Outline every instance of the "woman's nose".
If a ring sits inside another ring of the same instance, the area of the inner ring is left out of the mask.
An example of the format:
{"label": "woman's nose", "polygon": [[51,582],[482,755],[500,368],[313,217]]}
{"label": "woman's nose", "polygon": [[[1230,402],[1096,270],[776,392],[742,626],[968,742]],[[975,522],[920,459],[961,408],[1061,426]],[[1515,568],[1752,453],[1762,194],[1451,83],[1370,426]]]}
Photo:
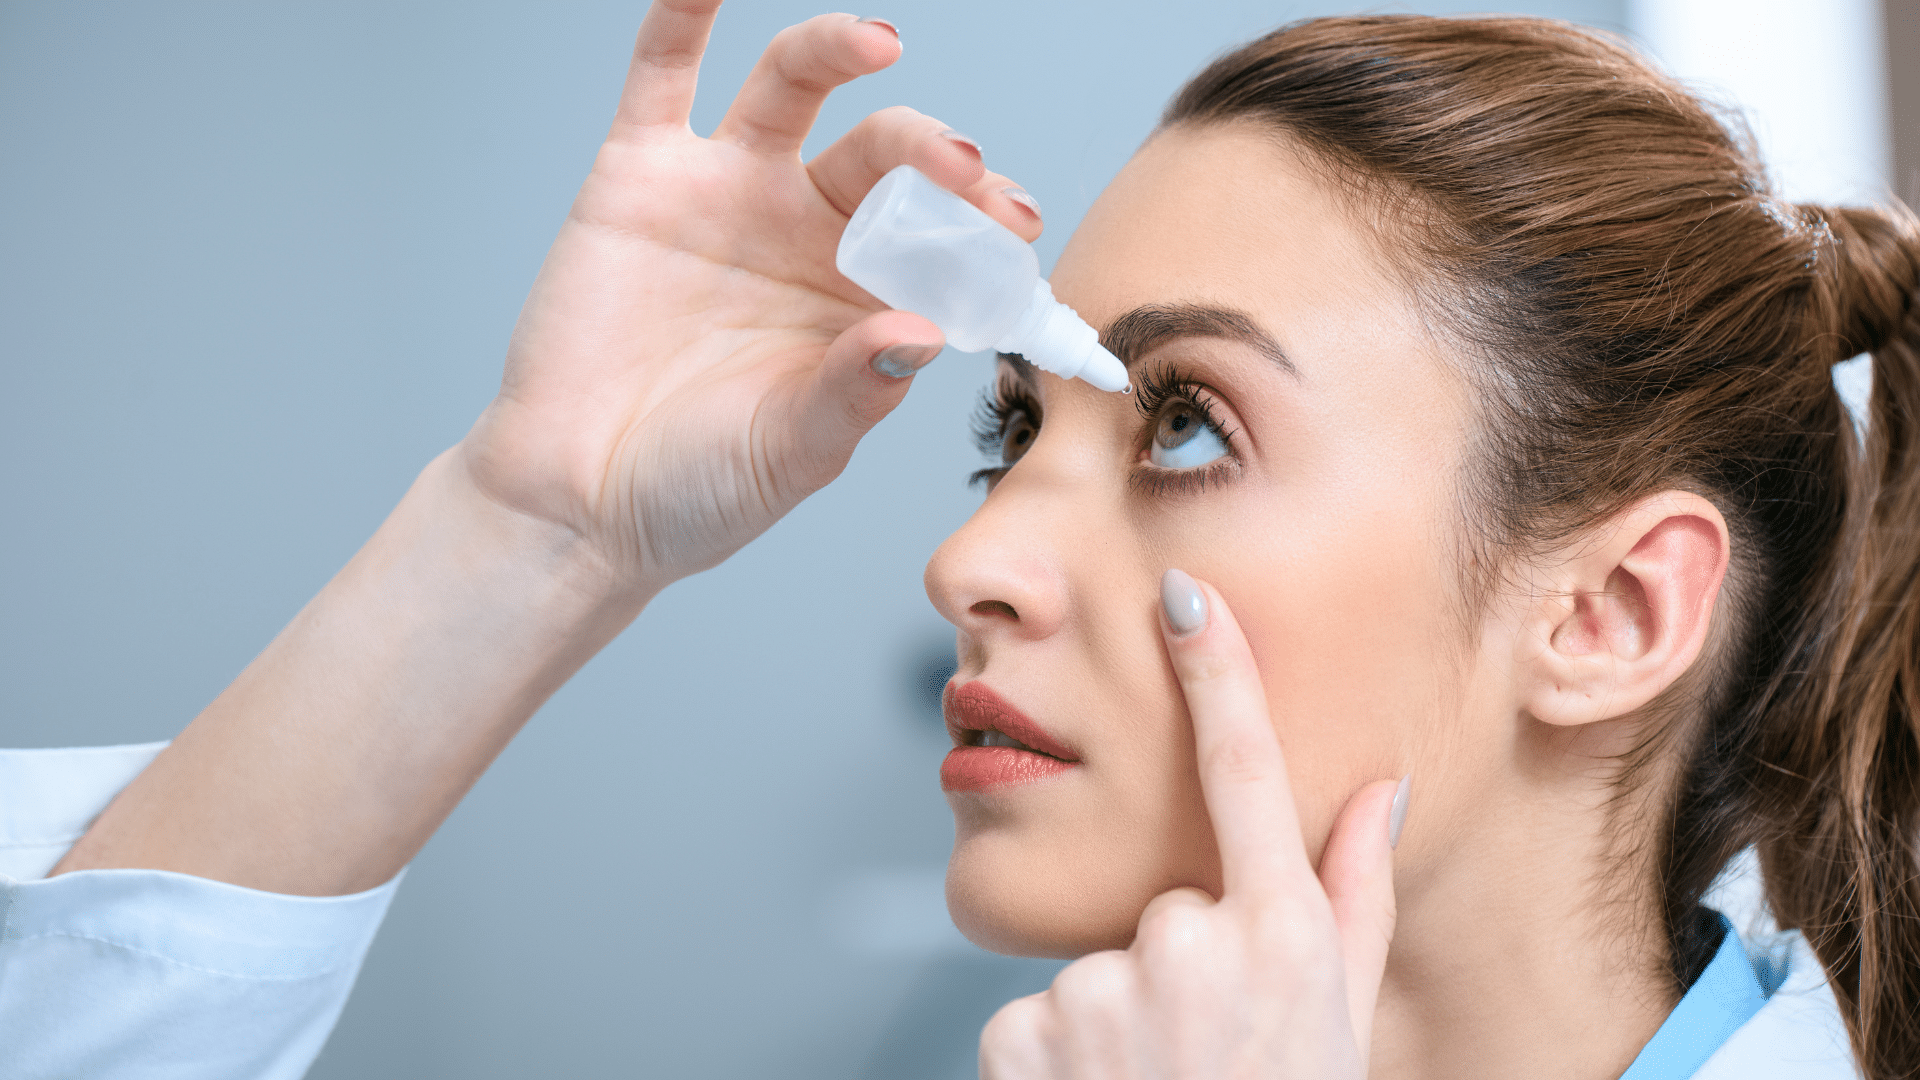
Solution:
{"label": "woman's nose", "polygon": [[1042,639],[1057,631],[1065,618],[1069,594],[1068,571],[1063,551],[1064,521],[1052,520],[1064,508],[1037,490],[1007,490],[1006,483],[971,518],[936,550],[923,575],[929,598],[942,615],[964,633],[982,640],[1004,635],[1020,639]]}

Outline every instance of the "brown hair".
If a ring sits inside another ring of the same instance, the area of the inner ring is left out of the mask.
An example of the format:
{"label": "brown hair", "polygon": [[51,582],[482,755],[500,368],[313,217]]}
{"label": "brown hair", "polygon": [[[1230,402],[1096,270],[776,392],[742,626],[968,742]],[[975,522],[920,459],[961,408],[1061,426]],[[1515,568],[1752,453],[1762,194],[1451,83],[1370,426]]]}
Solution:
{"label": "brown hair", "polygon": [[[1164,116],[1166,126],[1253,122],[1275,128],[1381,207],[1418,254],[1415,270],[1441,331],[1466,346],[1482,414],[1465,500],[1475,538],[1513,552],[1587,528],[1641,496],[1677,486],[1709,497],[1728,520],[1735,552],[1717,618],[1714,661],[1685,714],[1650,740],[1673,777],[1651,861],[1656,869],[1675,988],[1685,989],[1710,959],[1718,924],[1700,919],[1700,898],[1733,854],[1757,846],[1769,905],[1783,926],[1801,928],[1831,978],[1860,1066],[1873,1079],[1920,1076],[1920,344],[1920,230],[1910,212],[1788,205],[1773,197],[1749,140],[1620,43],[1553,20],[1386,16],[1311,20],[1285,27],[1214,62],[1182,90]],[[1871,420],[1862,443],[1831,386],[1831,364],[1865,350],[1873,354]]]}

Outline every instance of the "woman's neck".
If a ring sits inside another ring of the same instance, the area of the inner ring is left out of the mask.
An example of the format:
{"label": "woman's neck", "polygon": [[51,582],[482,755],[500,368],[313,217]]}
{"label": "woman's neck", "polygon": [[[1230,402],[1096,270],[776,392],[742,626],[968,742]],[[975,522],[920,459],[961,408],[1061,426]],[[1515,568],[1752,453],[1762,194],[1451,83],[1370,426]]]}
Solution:
{"label": "woman's neck", "polygon": [[[1587,769],[1549,769],[1505,790],[1483,794],[1469,807],[1425,807],[1453,819],[1427,835],[1440,837],[1398,881],[1399,913],[1374,1029],[1371,1075],[1399,1080],[1501,1076],[1612,1080],[1627,1068],[1679,1000],[1666,974],[1666,945],[1655,892],[1627,884],[1651,880],[1646,867],[1621,840],[1624,819],[1641,817],[1619,803],[1620,793],[1584,753]],[[1564,763],[1576,747],[1543,749]]]}

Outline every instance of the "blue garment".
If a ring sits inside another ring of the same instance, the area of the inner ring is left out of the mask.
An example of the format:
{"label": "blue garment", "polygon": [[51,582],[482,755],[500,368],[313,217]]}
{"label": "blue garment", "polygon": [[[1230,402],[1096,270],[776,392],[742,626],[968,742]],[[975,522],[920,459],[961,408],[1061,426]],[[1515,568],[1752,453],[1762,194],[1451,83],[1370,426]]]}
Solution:
{"label": "blue garment", "polygon": [[1729,1038],[1761,1009],[1779,984],[1779,978],[1770,971],[1764,984],[1742,943],[1724,915],[1717,915],[1724,934],[1715,956],[1619,1080],[1685,1080],[1695,1074]]}

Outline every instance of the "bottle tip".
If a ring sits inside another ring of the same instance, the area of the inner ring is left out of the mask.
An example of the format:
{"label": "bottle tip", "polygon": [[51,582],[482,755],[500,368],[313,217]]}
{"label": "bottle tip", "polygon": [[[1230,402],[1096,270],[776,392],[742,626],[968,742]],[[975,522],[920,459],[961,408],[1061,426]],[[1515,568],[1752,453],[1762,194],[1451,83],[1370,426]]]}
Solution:
{"label": "bottle tip", "polygon": [[1110,392],[1131,393],[1131,385],[1129,373],[1124,365],[1110,352],[1096,343],[1091,346],[1083,366],[1077,373],[1078,377],[1099,389]]}

